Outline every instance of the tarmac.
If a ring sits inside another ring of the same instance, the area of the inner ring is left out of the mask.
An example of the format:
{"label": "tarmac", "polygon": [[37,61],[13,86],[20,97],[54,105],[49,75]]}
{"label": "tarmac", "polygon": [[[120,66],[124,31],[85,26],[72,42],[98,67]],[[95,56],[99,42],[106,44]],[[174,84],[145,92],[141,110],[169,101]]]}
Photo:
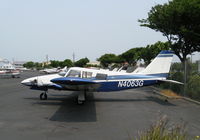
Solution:
{"label": "tarmac", "polygon": [[40,91],[34,91],[20,84],[23,79],[38,75],[38,72],[21,72],[21,78],[8,78],[0,79],[0,139],[5,140],[17,139],[24,140],[55,140],[95,140],[130,140],[137,137],[139,133],[148,129],[160,116],[165,115],[168,117],[170,124],[183,123],[186,125],[186,129],[189,135],[192,137],[200,135],[200,105],[198,105],[182,99],[169,100],[169,102],[166,102],[153,93],[152,89],[148,87],[116,92],[100,92],[88,93],[86,103],[83,105],[77,105],[76,100],[77,92],[67,91],[61,91],[49,90],[48,100],[39,100]]}

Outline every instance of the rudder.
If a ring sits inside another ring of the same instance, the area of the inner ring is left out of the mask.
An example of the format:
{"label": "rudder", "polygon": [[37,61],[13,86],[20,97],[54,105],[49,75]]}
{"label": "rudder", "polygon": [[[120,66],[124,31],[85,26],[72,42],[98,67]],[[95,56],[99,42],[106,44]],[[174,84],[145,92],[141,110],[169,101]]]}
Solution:
{"label": "rudder", "polygon": [[174,55],[173,51],[166,50],[162,51],[161,51],[151,63],[140,73],[145,74],[158,75],[162,77],[167,77],[170,69],[171,64],[173,57],[173,53]]}

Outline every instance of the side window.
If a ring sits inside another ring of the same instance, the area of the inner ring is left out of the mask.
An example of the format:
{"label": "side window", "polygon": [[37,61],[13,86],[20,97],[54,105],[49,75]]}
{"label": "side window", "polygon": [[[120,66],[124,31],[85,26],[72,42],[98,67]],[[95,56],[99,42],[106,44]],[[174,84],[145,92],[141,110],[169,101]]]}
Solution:
{"label": "side window", "polygon": [[105,74],[97,73],[96,78],[97,79],[102,80],[106,80],[107,78],[107,74]]}
{"label": "side window", "polygon": [[84,71],[82,73],[82,78],[91,78],[92,76],[92,72],[88,72]]}
{"label": "side window", "polygon": [[72,70],[68,73],[67,77],[80,77],[81,75],[81,71]]}

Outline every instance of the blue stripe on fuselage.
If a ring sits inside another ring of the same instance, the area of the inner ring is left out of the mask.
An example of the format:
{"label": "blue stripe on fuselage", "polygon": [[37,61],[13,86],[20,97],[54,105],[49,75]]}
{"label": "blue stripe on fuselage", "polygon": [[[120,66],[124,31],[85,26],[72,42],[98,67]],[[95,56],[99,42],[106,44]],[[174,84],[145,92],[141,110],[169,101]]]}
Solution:
{"label": "blue stripe on fuselage", "polygon": [[169,50],[163,50],[158,54],[174,54],[174,52]]}
{"label": "blue stripe on fuselage", "polygon": [[142,87],[144,86],[148,86],[158,83],[158,80],[126,80],[122,81],[114,81],[102,82],[98,83],[101,85],[97,90],[97,91],[102,92],[116,91],[129,89],[134,88]]}
{"label": "blue stripe on fuselage", "polygon": [[165,55],[161,55],[163,54],[156,56],[158,57],[173,57],[173,54]]}

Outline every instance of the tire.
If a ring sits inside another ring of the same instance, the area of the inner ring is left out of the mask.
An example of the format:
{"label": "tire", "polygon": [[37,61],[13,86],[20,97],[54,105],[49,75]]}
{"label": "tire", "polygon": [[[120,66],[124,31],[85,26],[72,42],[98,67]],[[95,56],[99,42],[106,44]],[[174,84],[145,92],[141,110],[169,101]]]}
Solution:
{"label": "tire", "polygon": [[78,100],[77,101],[78,106],[79,105],[83,105],[84,103],[84,101]]}
{"label": "tire", "polygon": [[47,100],[47,94],[45,93],[41,93],[40,96],[40,100]]}

